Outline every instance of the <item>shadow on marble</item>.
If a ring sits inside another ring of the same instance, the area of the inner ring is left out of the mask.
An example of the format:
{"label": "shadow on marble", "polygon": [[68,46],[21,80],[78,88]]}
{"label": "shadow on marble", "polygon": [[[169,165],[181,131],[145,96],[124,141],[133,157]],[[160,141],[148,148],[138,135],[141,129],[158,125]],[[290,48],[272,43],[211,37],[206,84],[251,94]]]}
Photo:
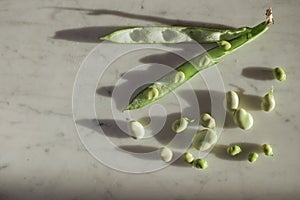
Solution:
{"label": "shadow on marble", "polygon": [[[88,15],[100,16],[103,15],[112,15],[125,18],[142,20],[145,21],[156,22],[160,24],[171,25],[176,25],[198,27],[214,28],[223,29],[233,29],[234,27],[219,24],[202,22],[181,20],[175,19],[170,19],[162,17],[144,15],[112,10],[102,9],[89,9],[66,7],[44,7],[47,8],[61,10],[70,10],[75,11],[84,12]],[[119,29],[129,28],[129,26],[92,26],[86,27],[70,29],[60,30],[55,32],[54,39],[60,39],[79,42],[98,43],[100,42],[99,38]],[[141,26],[142,24],[138,24]]]}
{"label": "shadow on marble", "polygon": [[159,148],[151,146],[139,145],[121,145],[117,147],[120,148],[126,151],[128,151],[134,153],[147,153],[155,151],[159,150],[157,149]]}
{"label": "shadow on marble", "polygon": [[[82,119],[75,122],[82,126],[83,126],[102,134],[104,133],[107,137],[122,138],[129,138],[130,136],[124,132],[121,128],[119,128],[118,124],[122,127],[127,127],[128,123],[128,121],[123,121],[119,120],[117,121],[113,119]],[[171,127],[173,122],[181,117],[181,113],[173,113],[166,116],[166,120],[164,125],[162,129],[158,133],[153,136],[157,141],[163,145],[166,145],[172,141],[172,139],[177,135],[172,131]],[[155,116],[151,118],[154,121],[164,121],[165,116],[161,117]],[[176,148],[185,148],[181,146],[180,146],[176,146]]]}
{"label": "shadow on marble", "polygon": [[259,80],[273,80],[274,78],[272,68],[262,67],[257,67],[251,66],[243,69],[241,74],[245,77],[252,79]]}
{"label": "shadow on marble", "polygon": [[[147,153],[159,150],[159,148],[151,146],[137,145],[122,145],[117,147],[120,148],[126,151],[129,151],[129,153],[137,153],[135,154],[131,154],[131,155],[141,159],[151,160],[155,160],[160,158],[158,157],[148,156],[144,156],[140,154]],[[170,165],[180,167],[192,167],[184,161],[184,154],[179,152],[174,152],[173,150],[173,157],[177,158],[177,159],[173,161]]]}
{"label": "shadow on marble", "polygon": [[[157,63],[169,66],[170,67],[175,68],[186,62],[194,57],[203,53],[207,50],[212,48],[216,46],[215,44],[202,44],[195,49],[192,50],[188,48],[188,44],[186,48],[184,45],[178,44],[168,45],[170,44],[164,44],[164,46],[169,46],[175,49],[178,47],[182,47],[180,49],[175,51],[156,54],[146,56],[140,59],[139,61],[143,63]],[[188,50],[190,52],[189,55],[187,54]],[[185,55],[187,59],[184,58]]]}
{"label": "shadow on marble", "polygon": [[112,95],[112,91],[113,93],[114,86],[110,85],[112,86],[105,86],[101,87],[96,90],[96,94],[101,95],[99,96],[111,97]]}
{"label": "shadow on marble", "polygon": [[[200,113],[212,113],[212,100],[210,99],[214,99],[214,101],[218,102],[223,105],[223,104],[225,97],[225,93],[219,91],[211,90],[212,91],[206,90],[183,90],[178,92],[178,96],[179,95],[188,102],[190,102],[189,98],[192,98],[191,93],[192,92],[194,92],[197,98],[198,103],[199,107]],[[232,113],[228,112],[226,112],[224,106],[221,111],[226,113],[225,114],[225,118],[224,123],[221,127],[228,128],[235,128],[236,126],[233,122],[232,117]],[[191,109],[195,109],[192,107],[188,108]],[[221,126],[218,124],[217,122],[217,126]]]}
{"label": "shadow on marble", "polygon": [[127,126],[127,123],[129,122],[123,121],[118,121],[111,119],[80,119],[82,120],[77,120],[76,123],[78,123],[80,125],[90,129],[96,132],[103,134],[103,133],[108,137],[122,138],[126,138],[131,137],[121,130],[117,124],[117,123],[122,125],[123,126]]}
{"label": "shadow on marble", "polygon": [[257,95],[254,95],[246,94],[243,92],[237,92],[237,93],[239,97],[240,103],[239,102],[239,107],[243,108],[247,110],[261,110],[261,105],[262,97]]}
{"label": "shadow on marble", "polygon": [[[262,149],[261,144],[251,143],[246,143],[240,142],[242,143],[233,143],[228,145],[216,144],[210,153],[210,154],[214,154],[217,157],[221,159],[227,160],[238,161],[247,160],[248,158],[248,154],[251,152],[255,152],[259,154],[263,153]],[[237,145],[241,147],[242,151],[241,153],[236,156],[232,157],[233,156],[228,155],[227,150],[228,146],[230,146],[231,145]]]}

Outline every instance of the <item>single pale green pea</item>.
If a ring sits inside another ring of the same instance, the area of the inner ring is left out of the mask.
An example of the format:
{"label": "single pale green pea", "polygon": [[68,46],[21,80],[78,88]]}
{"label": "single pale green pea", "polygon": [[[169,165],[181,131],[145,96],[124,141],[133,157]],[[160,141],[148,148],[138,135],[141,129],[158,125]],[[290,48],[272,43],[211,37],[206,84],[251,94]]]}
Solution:
{"label": "single pale green pea", "polygon": [[266,94],[265,95],[262,99],[261,105],[261,109],[267,112],[268,112],[272,111],[275,107],[276,103],[275,104],[274,91],[274,87],[272,86],[271,90]]}
{"label": "single pale green pea", "polygon": [[145,134],[145,130],[142,124],[139,122],[135,120],[133,120],[129,122],[129,129],[133,138],[135,139],[139,139],[143,138]]}
{"label": "single pale green pea", "polygon": [[240,146],[236,145],[231,145],[233,146],[229,146],[227,149],[227,153],[232,156],[235,156],[241,153],[242,152],[242,148],[241,150]]}
{"label": "single pale green pea", "polygon": [[249,153],[248,157],[248,161],[251,162],[255,162],[259,156],[256,152],[253,152]]}
{"label": "single pale green pea", "polygon": [[219,42],[218,43],[223,49],[227,51],[228,50],[232,47],[231,46],[230,42],[223,40]]}
{"label": "single pale green pea", "polygon": [[202,159],[197,159],[193,161],[193,167],[201,169],[206,169],[208,166],[208,164],[206,160]]}
{"label": "single pale green pea", "polygon": [[189,164],[193,163],[194,159],[194,157],[191,153],[187,152],[184,154],[184,158],[185,162],[189,163]]}
{"label": "single pale green pea", "polygon": [[216,143],[217,141],[217,136],[215,130],[211,129],[202,129],[204,130],[197,131],[197,132],[194,136],[192,140],[192,146],[196,149],[200,151],[204,151],[207,150],[212,147],[212,145]]}
{"label": "single pale green pea", "polygon": [[208,113],[204,113],[200,115],[200,120],[199,124],[203,126],[203,127],[210,128],[212,129],[216,127],[215,119],[209,114]]}
{"label": "single pale green pea", "polygon": [[233,91],[230,91],[226,93],[226,109],[229,111],[233,111],[237,109],[239,105],[239,98],[237,93]]}
{"label": "single pale green pea", "polygon": [[180,83],[184,81],[185,80],[185,76],[184,72],[180,71],[176,72],[176,73],[174,77],[174,83]]}
{"label": "single pale green pea", "polygon": [[146,95],[148,99],[149,100],[157,98],[159,95],[159,90],[157,88],[153,87],[152,87],[147,90],[146,91]]}
{"label": "single pale green pea", "polygon": [[177,133],[183,132],[187,127],[189,123],[191,123],[195,120],[192,120],[186,117],[182,117],[181,119],[175,120],[172,124],[172,130]]}
{"label": "single pale green pea", "polygon": [[163,147],[162,149],[161,147],[160,154],[160,155],[163,161],[168,162],[170,162],[171,161],[173,157],[173,153],[171,149],[167,147]]}
{"label": "single pale green pea", "polygon": [[263,144],[262,147],[263,145],[263,152],[266,154],[264,155],[270,156],[274,156],[273,151],[271,145],[267,144]]}
{"label": "single pale green pea", "polygon": [[273,74],[276,79],[280,81],[285,81],[286,79],[286,74],[284,70],[282,69],[284,68],[279,67],[277,67],[273,69]]}
{"label": "single pale green pea", "polygon": [[234,112],[233,116],[233,120],[236,125],[242,129],[246,130],[250,129],[253,125],[253,120],[254,122],[252,115],[244,109],[243,108],[239,108]]}

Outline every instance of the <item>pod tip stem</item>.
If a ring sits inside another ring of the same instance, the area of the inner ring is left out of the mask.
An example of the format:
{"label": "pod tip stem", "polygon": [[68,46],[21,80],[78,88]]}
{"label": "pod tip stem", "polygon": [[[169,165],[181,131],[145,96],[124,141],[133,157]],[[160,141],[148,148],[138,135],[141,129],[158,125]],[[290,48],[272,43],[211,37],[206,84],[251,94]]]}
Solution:
{"label": "pod tip stem", "polygon": [[271,23],[274,24],[274,19],[272,13],[272,8],[271,7],[267,9],[266,12],[266,22],[269,26]]}

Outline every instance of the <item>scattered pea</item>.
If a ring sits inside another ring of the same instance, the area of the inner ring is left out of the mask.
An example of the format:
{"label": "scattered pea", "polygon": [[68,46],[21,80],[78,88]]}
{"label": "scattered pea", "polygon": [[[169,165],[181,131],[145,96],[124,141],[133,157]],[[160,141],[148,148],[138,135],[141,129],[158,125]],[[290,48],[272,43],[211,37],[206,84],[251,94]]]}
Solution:
{"label": "scattered pea", "polygon": [[168,162],[170,162],[171,161],[173,157],[173,153],[172,150],[166,147],[163,147],[160,152],[160,155],[163,161]]}
{"label": "scattered pea", "polygon": [[189,164],[193,163],[194,159],[194,157],[191,153],[187,152],[184,154],[184,158],[185,162],[189,163]]}
{"label": "scattered pea", "polygon": [[237,109],[239,105],[239,98],[237,93],[233,91],[230,91],[226,93],[226,109],[229,111],[233,111]]}
{"label": "scattered pea", "polygon": [[192,140],[192,146],[196,149],[200,151],[203,151],[208,150],[211,146],[217,142],[217,136],[215,130],[209,129],[202,129],[204,130],[197,131],[197,132],[194,136]]}
{"label": "scattered pea", "polygon": [[223,47],[223,49],[227,51],[228,50],[232,47],[231,46],[230,42],[223,40],[217,43],[222,47]]}
{"label": "scattered pea", "polygon": [[183,131],[187,128],[188,124],[193,122],[195,120],[192,120],[186,117],[181,117],[183,118],[174,121],[172,125],[172,130],[177,133],[179,133]]}
{"label": "scattered pea", "polygon": [[280,67],[277,67],[273,69],[273,74],[276,79],[280,81],[281,81],[281,82],[286,80],[286,74],[284,70]]}
{"label": "scattered pea", "polygon": [[133,120],[129,122],[129,129],[131,133],[133,138],[138,139],[139,139],[143,138],[145,134],[145,130],[142,124],[139,122],[135,120]]}
{"label": "scattered pea", "polygon": [[241,150],[240,146],[236,145],[231,145],[233,146],[229,146],[227,149],[227,153],[232,156],[235,156],[241,153],[242,152],[242,148]]}
{"label": "scattered pea", "polygon": [[265,95],[262,99],[261,105],[261,109],[267,112],[268,112],[272,111],[275,107],[276,103],[275,104],[274,91],[274,87],[272,86],[271,90],[266,94]]}
{"label": "scattered pea", "polygon": [[254,122],[252,115],[244,109],[242,108],[240,108],[236,110],[233,115],[233,120],[236,125],[242,129],[246,130],[250,129],[253,125],[253,120]]}
{"label": "scattered pea", "polygon": [[263,144],[262,147],[263,145],[263,150],[265,154],[265,155],[269,156],[273,156],[274,155],[273,152],[271,145],[267,144]]}
{"label": "scattered pea", "polygon": [[200,122],[199,122],[203,127],[210,128],[212,129],[216,127],[215,119],[209,114],[208,113],[204,113],[200,115]]}
{"label": "scattered pea", "polygon": [[255,162],[259,156],[256,152],[253,152],[249,153],[248,157],[248,161],[251,162]]}
{"label": "scattered pea", "polygon": [[185,80],[185,76],[184,72],[180,71],[178,71],[175,75],[174,79],[174,83],[180,83],[184,81]]}
{"label": "scattered pea", "polygon": [[195,161],[194,159],[193,166],[193,167],[202,169],[206,169],[208,166],[208,164],[206,160],[202,159],[196,159]]}

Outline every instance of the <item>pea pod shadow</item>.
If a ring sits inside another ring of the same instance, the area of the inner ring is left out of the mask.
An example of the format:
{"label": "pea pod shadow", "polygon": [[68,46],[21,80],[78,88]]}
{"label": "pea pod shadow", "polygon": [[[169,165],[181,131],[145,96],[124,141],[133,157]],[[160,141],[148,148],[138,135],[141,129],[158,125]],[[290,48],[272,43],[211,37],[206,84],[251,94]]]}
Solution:
{"label": "pea pod shadow", "polygon": [[[141,20],[153,22],[161,24],[170,25],[175,25],[197,27],[201,27],[221,29],[232,29],[235,27],[220,24],[210,23],[195,21],[181,20],[175,19],[171,19],[159,16],[151,16],[131,13],[114,10],[100,9],[93,9],[70,7],[43,7],[43,9],[54,9],[60,11],[66,11],[83,12],[87,15],[92,16],[96,16],[111,15],[124,18]],[[91,26],[87,27],[83,27],[79,28],[67,29],[56,31],[54,36],[51,38],[58,39],[80,42],[93,43],[98,43],[100,42],[99,38],[104,36],[112,32],[120,29],[129,28],[128,26]],[[137,26],[141,26],[141,24],[137,24]],[[163,13],[158,15],[164,15]]]}
{"label": "pea pod shadow", "polygon": [[146,56],[140,59],[140,62],[145,63],[159,63],[165,65],[170,66],[174,68],[179,66],[181,64],[186,62],[190,60],[194,57],[199,55],[203,53],[207,50],[212,48],[216,46],[216,44],[201,44],[201,46],[197,43],[198,44],[191,43],[193,44],[164,44],[164,46],[168,46],[179,50],[172,50],[172,52],[157,53],[155,54]]}
{"label": "pea pod shadow", "polygon": [[[263,152],[261,144],[251,143],[246,143],[242,142],[240,143],[234,143],[227,145],[220,144],[216,144],[210,153],[221,159],[225,160],[236,161],[240,161],[247,160],[248,158],[248,154],[251,152],[255,152],[259,154],[262,154]],[[241,153],[235,156],[230,156],[227,152],[227,147],[231,145],[237,145],[241,147],[242,151]]]}

